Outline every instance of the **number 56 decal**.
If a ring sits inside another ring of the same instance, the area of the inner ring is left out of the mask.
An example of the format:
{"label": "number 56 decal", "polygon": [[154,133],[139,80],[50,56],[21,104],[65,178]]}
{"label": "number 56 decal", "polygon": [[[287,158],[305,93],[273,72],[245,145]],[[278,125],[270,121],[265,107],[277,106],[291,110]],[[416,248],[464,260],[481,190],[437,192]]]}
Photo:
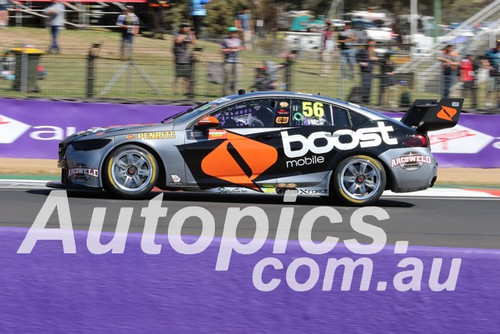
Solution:
{"label": "number 56 decal", "polygon": [[305,117],[311,117],[313,116],[317,118],[320,118],[324,116],[324,112],[323,103],[319,102],[303,101],[302,104],[302,112]]}

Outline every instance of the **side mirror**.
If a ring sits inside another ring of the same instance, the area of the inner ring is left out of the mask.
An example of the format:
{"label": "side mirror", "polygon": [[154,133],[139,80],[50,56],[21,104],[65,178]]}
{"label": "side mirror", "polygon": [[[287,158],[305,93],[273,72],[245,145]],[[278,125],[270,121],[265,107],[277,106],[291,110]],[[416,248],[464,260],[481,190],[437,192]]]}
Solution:
{"label": "side mirror", "polygon": [[212,116],[206,116],[202,118],[197,122],[197,127],[203,129],[213,128],[217,128],[219,126],[219,122],[218,119]]}

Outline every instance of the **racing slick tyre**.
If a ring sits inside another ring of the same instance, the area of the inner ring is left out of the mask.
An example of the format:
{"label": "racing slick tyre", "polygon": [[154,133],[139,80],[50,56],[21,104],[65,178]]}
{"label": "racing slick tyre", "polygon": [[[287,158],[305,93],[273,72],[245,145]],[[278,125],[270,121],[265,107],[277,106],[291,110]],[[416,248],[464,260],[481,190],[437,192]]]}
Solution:
{"label": "racing slick tyre", "polygon": [[377,159],[363,155],[355,155],[342,160],[338,165],[335,170],[332,182],[333,195],[338,198],[343,202],[351,205],[360,206],[371,205],[380,197],[385,189],[387,180],[385,169]]}
{"label": "racing slick tyre", "polygon": [[155,185],[158,178],[158,166],[156,160],[150,152],[136,145],[127,145],[118,148],[110,153],[106,160],[104,165],[103,182],[106,190],[120,197],[132,199],[141,198],[151,191]]}

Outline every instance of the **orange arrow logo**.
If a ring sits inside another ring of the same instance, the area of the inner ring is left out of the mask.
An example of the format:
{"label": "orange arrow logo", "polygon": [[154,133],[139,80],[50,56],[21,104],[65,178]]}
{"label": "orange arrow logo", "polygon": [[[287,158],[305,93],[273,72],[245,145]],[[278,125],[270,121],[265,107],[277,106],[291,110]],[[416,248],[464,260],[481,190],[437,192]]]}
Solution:
{"label": "orange arrow logo", "polygon": [[452,118],[457,112],[457,110],[453,108],[444,106],[440,106],[443,108],[437,113],[437,117],[441,119],[449,121],[453,121]]}
{"label": "orange arrow logo", "polygon": [[250,188],[256,190],[260,190],[253,181],[275,163],[278,157],[277,150],[272,146],[228,132],[225,141],[206,156],[201,163],[201,167],[204,173],[219,179],[227,181],[234,184]]}

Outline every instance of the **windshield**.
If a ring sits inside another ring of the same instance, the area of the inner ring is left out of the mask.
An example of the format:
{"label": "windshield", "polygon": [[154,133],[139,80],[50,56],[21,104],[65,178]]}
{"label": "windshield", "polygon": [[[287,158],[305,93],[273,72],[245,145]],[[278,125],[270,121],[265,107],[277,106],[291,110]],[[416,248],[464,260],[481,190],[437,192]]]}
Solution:
{"label": "windshield", "polygon": [[182,122],[190,119],[205,112],[210,109],[225,103],[231,101],[231,98],[224,97],[226,98],[220,98],[210,102],[206,102],[194,108],[190,108],[185,111],[167,118],[162,121],[163,124],[167,124],[174,121],[178,122]]}
{"label": "windshield", "polygon": [[[172,121],[177,119],[187,114],[191,114],[193,111],[198,110],[204,106],[208,104],[208,102],[205,102],[194,108],[193,107],[186,109],[186,110],[176,114],[170,116],[164,119],[161,123],[166,124],[171,123]],[[205,108],[202,109],[205,110]]]}

